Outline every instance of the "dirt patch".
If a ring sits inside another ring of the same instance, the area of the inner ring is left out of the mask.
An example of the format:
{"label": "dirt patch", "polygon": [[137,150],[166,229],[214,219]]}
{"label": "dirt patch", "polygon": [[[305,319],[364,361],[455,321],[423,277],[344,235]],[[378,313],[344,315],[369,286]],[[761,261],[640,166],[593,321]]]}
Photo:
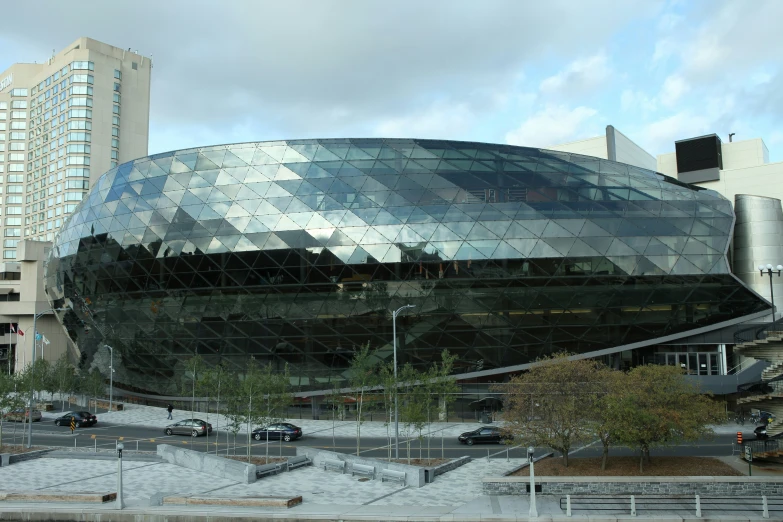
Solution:
{"label": "dirt patch", "polygon": [[48,448],[40,447],[35,447],[27,448],[22,445],[4,445],[0,447],[0,453],[20,454],[29,452],[42,450]]}
{"label": "dirt patch", "polygon": [[[264,457],[255,456],[251,456],[249,463],[257,465],[264,465],[270,463],[277,463],[284,462],[288,459],[285,457],[282,458],[278,457],[270,457],[268,460]],[[244,463],[248,463],[248,460],[246,456],[223,456],[226,458],[233,460],[239,461]]]}
{"label": "dirt patch", "polygon": [[[553,476],[743,476],[741,473],[718,459],[709,457],[672,457],[660,456],[651,458],[650,463],[645,463],[643,473],[639,473],[639,457],[609,457],[606,470],[601,470],[601,458],[569,458],[569,467],[563,467],[562,458],[548,458],[535,463],[535,474],[540,477]],[[512,474],[516,476],[528,476],[529,472],[526,467]]]}
{"label": "dirt patch", "polygon": [[391,462],[403,464],[410,465],[425,467],[434,467],[448,462],[452,459],[411,459],[410,462],[406,459],[392,459]]}

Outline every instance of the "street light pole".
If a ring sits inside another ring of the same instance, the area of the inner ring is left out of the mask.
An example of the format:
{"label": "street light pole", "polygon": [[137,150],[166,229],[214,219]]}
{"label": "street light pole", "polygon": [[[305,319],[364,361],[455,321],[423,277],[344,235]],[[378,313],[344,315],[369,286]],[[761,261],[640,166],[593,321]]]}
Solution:
{"label": "street light pole", "polygon": [[34,370],[36,351],[37,323],[37,319],[42,316],[51,312],[67,310],[63,308],[51,308],[34,315],[33,324],[33,344],[31,368],[31,379],[28,403],[29,412],[28,433],[28,437],[26,447],[29,449],[32,445],[32,416],[34,396]]}
{"label": "street light pole", "polygon": [[534,466],[534,447],[531,445],[528,449],[528,453],[530,484],[530,497],[529,518],[537,518],[538,516],[536,504],[535,489]]}
{"label": "street light pole", "polygon": [[109,407],[108,411],[111,412],[113,403],[113,375],[114,371],[113,364],[113,348],[108,345],[104,345],[109,349],[110,353],[110,398]]}
{"label": "street light pole", "polygon": [[772,278],[772,274],[775,273],[780,277],[783,270],[783,265],[778,264],[774,269],[772,264],[767,264],[766,266],[762,265],[759,265],[758,268],[762,277],[766,273],[769,277],[770,285],[770,289],[772,308],[772,323],[775,324],[775,311],[774,296]]}
{"label": "street light pole", "polygon": [[117,445],[118,462],[117,475],[117,483],[116,506],[117,509],[122,510],[124,506],[123,504],[122,465],[122,452],[124,448],[124,444],[120,441]]}
{"label": "street light pole", "polygon": [[399,460],[399,429],[398,406],[398,394],[397,371],[397,346],[396,323],[396,318],[398,314],[407,309],[411,308],[415,308],[415,305],[408,304],[399,308],[393,312],[393,331],[394,377],[394,404],[395,436],[395,459]]}

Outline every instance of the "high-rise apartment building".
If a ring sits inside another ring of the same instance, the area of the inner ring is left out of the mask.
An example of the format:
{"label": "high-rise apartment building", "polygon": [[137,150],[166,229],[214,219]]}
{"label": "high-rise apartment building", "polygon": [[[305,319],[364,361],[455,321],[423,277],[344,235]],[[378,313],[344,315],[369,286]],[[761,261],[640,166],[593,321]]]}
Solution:
{"label": "high-rise apartment building", "polygon": [[17,244],[22,239],[51,241],[59,228],[101,174],[120,163],[148,154],[151,61],[147,57],[87,38],[80,38],[41,63],[16,63],[0,74],[0,165],[2,260],[17,260]]}
{"label": "high-rise apartment building", "polygon": [[[33,318],[51,308],[43,290],[43,265],[55,234],[97,179],[117,164],[148,154],[148,141],[151,63],[149,58],[87,38],[80,38],[60,52],[39,63],[16,63],[0,74],[0,238],[2,242],[0,265],[0,371],[19,371],[33,359]],[[42,336],[36,349],[37,356],[52,360],[69,350],[74,361],[79,359],[78,349],[49,313],[37,319],[36,328]],[[29,332],[26,336],[19,335],[18,331]]]}

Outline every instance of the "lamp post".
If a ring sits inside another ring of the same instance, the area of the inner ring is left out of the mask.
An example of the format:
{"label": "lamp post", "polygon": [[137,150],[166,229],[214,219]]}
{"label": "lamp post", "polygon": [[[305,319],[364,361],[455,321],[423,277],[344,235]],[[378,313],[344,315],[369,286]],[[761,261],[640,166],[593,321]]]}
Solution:
{"label": "lamp post", "polygon": [[124,448],[124,444],[120,441],[117,445],[118,462],[117,475],[117,485],[116,506],[119,510],[123,509],[122,480],[122,452]]}
{"label": "lamp post", "polygon": [[529,446],[527,451],[528,455],[529,467],[530,475],[530,497],[529,518],[533,518],[538,517],[536,505],[535,490],[534,467],[534,446]]}
{"label": "lamp post", "polygon": [[769,276],[770,284],[770,289],[772,308],[772,323],[775,324],[775,311],[774,296],[772,278],[772,274],[775,273],[780,277],[783,270],[783,265],[778,264],[774,269],[772,264],[768,264],[766,266],[762,265],[759,265],[758,268],[762,277],[765,273]]}
{"label": "lamp post", "polygon": [[29,395],[29,401],[28,405],[30,418],[31,420],[28,424],[28,438],[26,446],[27,448],[31,448],[32,444],[32,415],[34,396],[34,370],[36,351],[36,344],[37,330],[36,326],[38,318],[51,312],[68,310],[65,308],[51,308],[34,315],[33,324],[33,344],[31,368],[31,379]]}
{"label": "lamp post", "polygon": [[110,353],[110,393],[109,412],[113,411],[112,410],[113,402],[113,375],[114,371],[113,364],[113,348],[108,345],[104,345],[109,349]]}
{"label": "lamp post", "polygon": [[406,309],[415,308],[415,305],[408,304],[399,308],[392,313],[393,321],[393,343],[394,365],[394,384],[395,388],[394,392],[395,401],[394,399],[395,421],[395,459],[399,459],[399,430],[398,407],[397,367],[397,347],[396,324],[396,320],[397,316]]}

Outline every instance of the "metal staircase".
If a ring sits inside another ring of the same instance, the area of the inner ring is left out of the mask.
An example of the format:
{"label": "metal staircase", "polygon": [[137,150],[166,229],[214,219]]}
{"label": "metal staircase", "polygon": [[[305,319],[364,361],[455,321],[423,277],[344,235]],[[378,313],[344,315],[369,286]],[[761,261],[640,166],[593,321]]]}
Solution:
{"label": "metal staircase", "polygon": [[[766,338],[746,341],[734,346],[734,350],[744,356],[767,361],[771,365],[763,370],[762,375],[763,385],[759,391],[737,400],[737,404],[747,404],[759,409],[773,413],[776,419],[783,419],[783,380],[776,379],[783,379],[783,331],[777,330],[768,330]],[[770,423],[767,428],[767,435],[771,436],[783,433],[783,422],[779,421],[775,423]]]}

